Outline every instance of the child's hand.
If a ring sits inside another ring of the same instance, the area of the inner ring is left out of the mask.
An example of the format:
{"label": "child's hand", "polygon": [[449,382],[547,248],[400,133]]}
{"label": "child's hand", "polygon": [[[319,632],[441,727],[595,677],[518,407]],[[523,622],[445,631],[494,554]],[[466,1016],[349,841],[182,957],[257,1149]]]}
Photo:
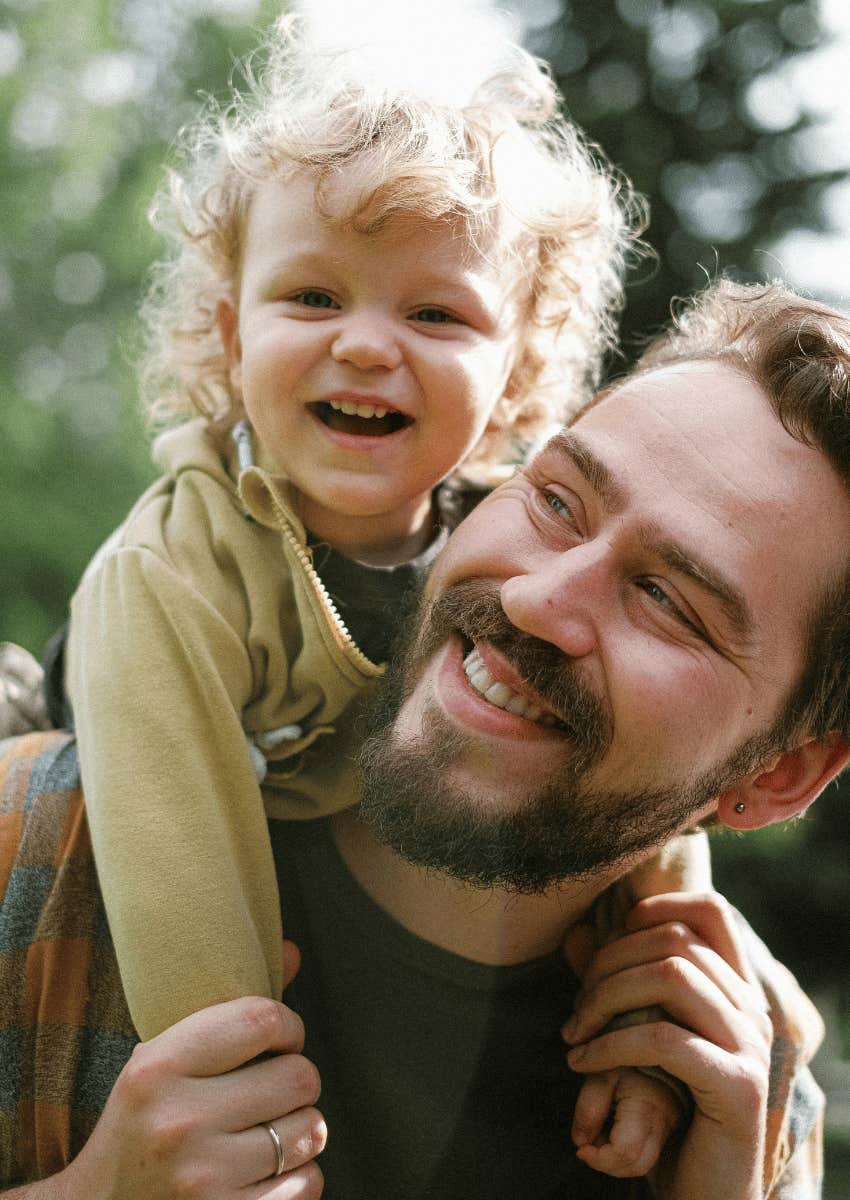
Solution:
{"label": "child's hand", "polygon": [[578,1096],[571,1133],[574,1142],[578,1147],[577,1156],[593,1169],[618,1178],[644,1176],[655,1166],[665,1142],[681,1120],[682,1108],[678,1098],[666,1084],[633,1068],[624,1068],[591,1075],[586,1078]]}

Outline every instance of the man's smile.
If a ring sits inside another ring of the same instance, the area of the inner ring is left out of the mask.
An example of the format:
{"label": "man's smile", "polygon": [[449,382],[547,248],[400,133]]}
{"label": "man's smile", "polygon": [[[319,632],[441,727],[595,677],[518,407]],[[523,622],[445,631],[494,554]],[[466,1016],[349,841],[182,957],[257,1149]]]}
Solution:
{"label": "man's smile", "polygon": [[[463,668],[471,687],[489,703],[509,713],[544,727],[565,729],[563,722],[527,684],[521,680],[494,648],[486,643],[477,643],[463,660]],[[506,672],[510,672],[509,681],[504,678]]]}
{"label": "man's smile", "polygon": [[[437,693],[441,706],[453,722],[466,729],[481,734],[523,742],[548,741],[563,736],[553,723],[558,719],[521,679],[496,648],[486,642],[477,642],[472,650],[467,653],[469,642],[453,635],[437,660]],[[544,723],[543,716],[551,718]]]}

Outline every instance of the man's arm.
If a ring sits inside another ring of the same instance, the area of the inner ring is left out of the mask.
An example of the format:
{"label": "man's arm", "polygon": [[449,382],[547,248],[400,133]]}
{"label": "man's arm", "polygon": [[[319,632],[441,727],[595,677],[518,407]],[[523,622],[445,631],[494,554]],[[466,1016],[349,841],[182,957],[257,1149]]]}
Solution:
{"label": "man's arm", "polygon": [[[325,1143],[324,1121],[314,1107],[319,1089],[317,1071],[301,1054],[304,1031],[299,1017],[277,1001],[248,998],[198,1012],[136,1049],[97,890],[73,742],[63,734],[43,734],[6,741],[0,754],[0,1044],[13,1050],[4,1056],[4,1084],[0,1102],[0,1187],[27,1182],[3,1194],[25,1200],[169,1200],[173,1197],[315,1197],[321,1193],[321,1175],[313,1160]],[[286,1172],[269,1181],[277,1165],[276,1146],[266,1126],[272,1123],[285,1151]],[[297,950],[284,942],[284,979],[297,971]],[[86,1140],[96,1113],[103,1113]]]}
{"label": "man's arm", "polygon": [[[300,1054],[305,1034],[299,1017],[284,1005],[262,998],[248,998],[213,1007],[190,1016],[151,1041],[137,1046],[117,1081],[98,1124],[77,1158],[55,1176],[3,1193],[12,1200],[171,1200],[175,1197],[220,1200],[273,1197],[277,1200],[316,1200],[322,1193],[322,1175],[314,1160],[326,1143],[326,1124],[314,1106],[321,1088],[316,1068]],[[277,1147],[267,1127],[270,1123],[278,1134],[285,1159],[285,1171],[277,1177]]]}

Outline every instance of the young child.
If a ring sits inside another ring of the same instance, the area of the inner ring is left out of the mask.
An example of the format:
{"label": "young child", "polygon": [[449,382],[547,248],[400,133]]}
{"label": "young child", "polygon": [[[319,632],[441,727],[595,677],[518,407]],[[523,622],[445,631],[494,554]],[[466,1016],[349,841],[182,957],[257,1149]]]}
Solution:
{"label": "young child", "polygon": [[[266,818],[312,818],[357,803],[356,711],[383,672],[402,591],[421,580],[464,499],[458,468],[492,479],[551,424],[585,401],[608,344],[634,221],[627,195],[556,113],[556,93],[541,67],[519,49],[461,105],[448,105],[349,79],[341,63],[309,55],[283,20],[273,33],[268,68],[226,113],[207,115],[192,132],[185,171],[173,175],[157,210],[176,252],[158,271],[145,311],[149,338],[143,374],[153,416],[180,423],[156,443],[155,457],[164,472],[92,562],[73,600],[67,674],[98,871],[130,1011],[145,1040],[198,1008],[241,995],[281,993],[281,913]],[[663,1086],[637,1075],[633,1087],[665,1093]]]}

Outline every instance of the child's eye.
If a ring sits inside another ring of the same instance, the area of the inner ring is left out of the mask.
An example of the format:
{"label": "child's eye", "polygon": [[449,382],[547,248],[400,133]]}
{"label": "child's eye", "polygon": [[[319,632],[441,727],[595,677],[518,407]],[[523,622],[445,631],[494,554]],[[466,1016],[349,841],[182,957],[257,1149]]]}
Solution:
{"label": "child's eye", "polygon": [[291,299],[308,307],[317,308],[333,308],[337,307],[336,303],[331,296],[322,291],[314,289],[310,289],[295,294]]}
{"label": "child's eye", "polygon": [[438,308],[423,308],[418,310],[413,314],[415,319],[426,323],[437,324],[451,323],[456,322],[457,319],[445,310]]}

